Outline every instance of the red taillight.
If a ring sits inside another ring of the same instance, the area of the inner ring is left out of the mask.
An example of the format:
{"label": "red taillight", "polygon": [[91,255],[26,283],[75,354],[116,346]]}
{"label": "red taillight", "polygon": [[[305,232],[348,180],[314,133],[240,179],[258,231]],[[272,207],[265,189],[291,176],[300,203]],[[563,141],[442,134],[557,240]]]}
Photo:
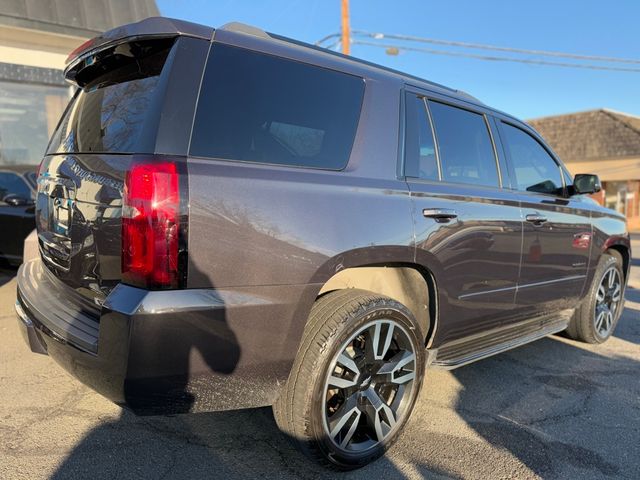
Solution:
{"label": "red taillight", "polygon": [[180,179],[176,163],[159,161],[152,163],[135,164],[126,174],[123,199],[122,220],[122,276],[124,282],[149,288],[176,288],[180,285],[179,257],[181,228],[180,195]]}

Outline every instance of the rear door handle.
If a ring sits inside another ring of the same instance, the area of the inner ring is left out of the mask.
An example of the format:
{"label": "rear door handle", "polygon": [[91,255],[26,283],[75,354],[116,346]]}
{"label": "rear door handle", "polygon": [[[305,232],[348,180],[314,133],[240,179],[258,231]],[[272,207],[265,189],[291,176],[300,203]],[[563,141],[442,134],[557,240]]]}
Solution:
{"label": "rear door handle", "polygon": [[453,219],[457,218],[457,214],[455,210],[443,208],[426,208],[428,209],[423,209],[422,213],[425,218],[434,218],[437,222],[442,223],[448,222]]}
{"label": "rear door handle", "polygon": [[527,222],[533,223],[535,225],[541,225],[546,222],[547,222],[547,218],[545,216],[535,213],[537,214],[527,214],[525,218]]}

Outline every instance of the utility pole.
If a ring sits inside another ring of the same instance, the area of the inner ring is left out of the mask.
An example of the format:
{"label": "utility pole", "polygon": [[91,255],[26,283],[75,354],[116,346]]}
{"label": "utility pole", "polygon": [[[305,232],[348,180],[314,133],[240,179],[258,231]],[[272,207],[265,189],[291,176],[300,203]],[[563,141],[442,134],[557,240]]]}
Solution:
{"label": "utility pole", "polygon": [[342,0],[341,13],[341,37],[342,53],[346,55],[350,55],[350,37],[349,4],[349,0]]}

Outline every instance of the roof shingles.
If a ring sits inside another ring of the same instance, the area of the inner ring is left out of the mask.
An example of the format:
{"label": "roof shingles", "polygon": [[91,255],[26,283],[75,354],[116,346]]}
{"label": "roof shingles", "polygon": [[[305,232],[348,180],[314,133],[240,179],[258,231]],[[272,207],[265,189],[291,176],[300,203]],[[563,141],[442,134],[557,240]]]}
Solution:
{"label": "roof shingles", "polygon": [[159,16],[159,11],[155,0],[50,0],[46,1],[0,0],[0,25],[7,25],[70,35],[77,35],[89,37],[123,24],[134,22],[150,16]]}
{"label": "roof shingles", "polygon": [[530,120],[527,122],[539,132],[554,150],[565,162],[615,158],[619,157],[640,156],[640,117],[625,114],[605,109],[595,110]]}

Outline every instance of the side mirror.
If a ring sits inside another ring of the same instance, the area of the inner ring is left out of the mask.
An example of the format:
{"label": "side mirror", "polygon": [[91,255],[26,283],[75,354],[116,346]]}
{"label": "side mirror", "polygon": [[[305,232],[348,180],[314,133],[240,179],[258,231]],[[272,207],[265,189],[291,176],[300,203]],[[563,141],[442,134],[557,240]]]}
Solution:
{"label": "side mirror", "polygon": [[597,175],[589,174],[577,174],[574,178],[573,188],[575,194],[591,194],[599,192],[602,189],[600,180]]}
{"label": "side mirror", "polygon": [[2,198],[3,202],[11,206],[25,206],[33,204],[33,200],[25,198],[15,194],[9,194]]}

